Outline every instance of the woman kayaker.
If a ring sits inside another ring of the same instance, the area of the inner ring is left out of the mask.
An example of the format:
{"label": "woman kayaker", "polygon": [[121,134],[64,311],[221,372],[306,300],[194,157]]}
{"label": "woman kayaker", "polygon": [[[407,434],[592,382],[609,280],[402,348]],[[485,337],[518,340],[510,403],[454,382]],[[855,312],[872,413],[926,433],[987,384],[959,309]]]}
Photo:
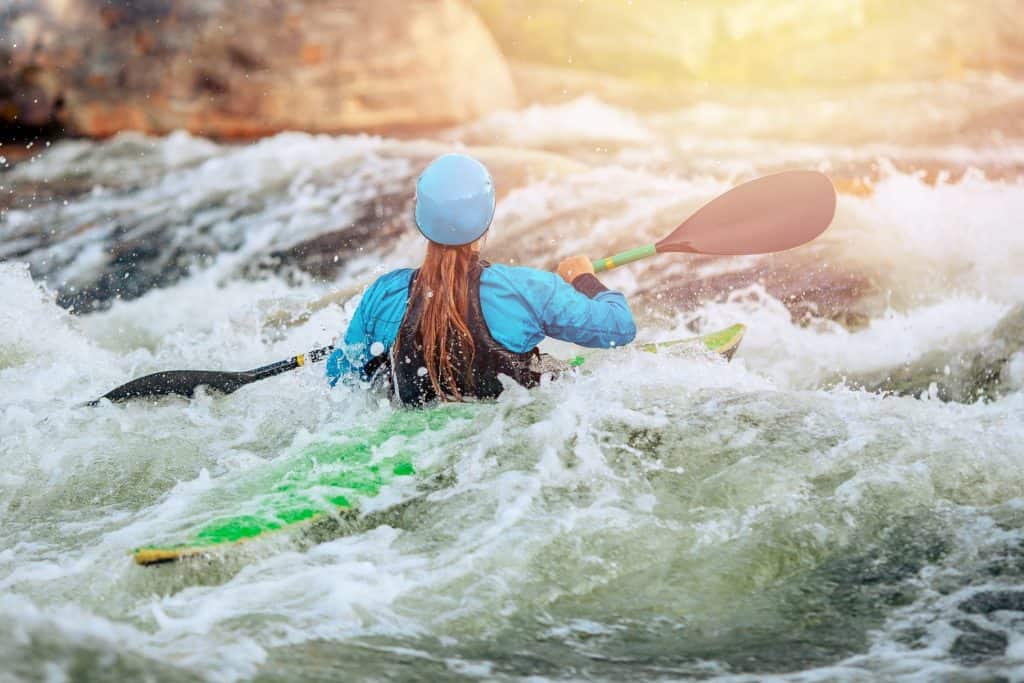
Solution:
{"label": "woman kayaker", "polygon": [[493,398],[502,392],[501,374],[527,387],[539,382],[538,370],[531,367],[538,343],[547,336],[589,347],[605,348],[627,344],[635,337],[635,322],[624,296],[601,285],[588,258],[582,255],[565,259],[558,265],[557,274],[526,267],[490,264],[478,258],[482,239],[490,226],[496,205],[492,177],[480,162],[464,154],[448,154],[435,159],[417,179],[414,222],[429,242],[425,259],[419,269],[399,269],[381,276],[366,291],[340,344],[327,361],[327,377],[333,386],[341,377],[371,381],[386,374],[398,399],[411,406],[434,400],[461,401],[468,397]]}

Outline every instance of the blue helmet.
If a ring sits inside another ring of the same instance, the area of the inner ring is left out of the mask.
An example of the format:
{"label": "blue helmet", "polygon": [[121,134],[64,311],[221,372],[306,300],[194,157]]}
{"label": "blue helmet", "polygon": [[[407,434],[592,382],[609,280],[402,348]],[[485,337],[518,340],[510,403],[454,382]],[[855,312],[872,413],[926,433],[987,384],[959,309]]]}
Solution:
{"label": "blue helmet", "polygon": [[447,154],[437,158],[422,172],[417,181],[414,217],[417,227],[428,240],[445,246],[456,246],[468,244],[480,238],[488,229],[495,211],[495,194],[493,180],[485,167],[478,160],[463,154]]}

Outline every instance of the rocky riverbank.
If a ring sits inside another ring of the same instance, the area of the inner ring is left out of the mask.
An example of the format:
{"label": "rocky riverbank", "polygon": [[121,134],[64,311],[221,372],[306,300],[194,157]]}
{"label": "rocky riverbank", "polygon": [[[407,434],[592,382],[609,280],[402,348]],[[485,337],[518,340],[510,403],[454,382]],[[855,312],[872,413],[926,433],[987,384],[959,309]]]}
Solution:
{"label": "rocky riverbank", "polygon": [[[102,138],[126,129],[161,135],[176,130],[219,139],[255,138],[287,130],[325,132],[433,130],[525,104],[562,102],[588,94],[633,110],[674,109],[707,100],[742,97],[763,88],[798,95],[803,89],[846,88],[881,82],[957,80],[978,71],[1014,76],[1024,73],[1024,38],[1018,28],[1024,0],[882,2],[878,0],[795,1],[749,0],[737,3],[636,0],[630,3],[581,3],[574,0],[529,0],[513,3],[490,0],[358,1],[348,0],[147,0],[143,2],[101,2],[97,0],[10,0],[0,12],[0,126],[7,137],[71,134]],[[1008,111],[983,112],[977,126],[1019,132],[1020,109],[1015,103]]]}

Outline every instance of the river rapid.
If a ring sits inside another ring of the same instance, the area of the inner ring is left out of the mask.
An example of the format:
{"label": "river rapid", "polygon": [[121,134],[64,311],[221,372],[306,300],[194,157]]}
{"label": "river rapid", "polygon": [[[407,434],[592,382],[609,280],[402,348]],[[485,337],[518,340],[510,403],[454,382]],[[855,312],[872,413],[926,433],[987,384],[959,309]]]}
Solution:
{"label": "river rapid", "polygon": [[[0,175],[0,680],[764,680],[1024,680],[1024,141],[971,124],[970,102],[1024,103],[1024,84],[990,76],[957,83],[883,86],[843,94],[695,104],[672,113],[641,115],[590,99],[505,113],[425,139],[284,134],[248,145],[224,145],[179,133],[160,139],[125,134],[104,142],[60,141]],[[625,348],[599,357],[585,372],[528,391],[512,386],[497,402],[475,405],[440,430],[390,439],[377,455],[408,451],[422,476],[397,478],[336,533],[317,538],[298,532],[244,545],[216,559],[140,568],[128,553],[246,501],[209,500],[228,485],[354,427],[380,425],[399,409],[359,387],[328,389],[317,365],[248,386],[232,395],[84,408],[79,405],[130,379],[162,368],[247,369],[326,344],[345,327],[366,281],[391,268],[414,265],[424,249],[409,219],[414,176],[432,155],[462,144],[489,163],[502,196],[485,253],[491,260],[548,268],[573,252],[598,257],[660,237],[699,206],[740,181],[783,168],[816,168],[832,174],[841,190],[835,223],[819,241],[784,255],[717,259],[667,255],[610,272],[604,281],[630,296],[642,341],[676,339],[742,322],[750,329],[732,363],[690,352],[656,356]]]}

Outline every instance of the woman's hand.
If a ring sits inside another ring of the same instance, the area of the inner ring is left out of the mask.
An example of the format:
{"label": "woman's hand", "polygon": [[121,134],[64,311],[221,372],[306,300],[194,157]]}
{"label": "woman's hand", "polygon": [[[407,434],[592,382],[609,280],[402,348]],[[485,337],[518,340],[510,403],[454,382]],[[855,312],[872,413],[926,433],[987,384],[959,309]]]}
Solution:
{"label": "woman's hand", "polygon": [[556,270],[557,274],[570,284],[572,284],[573,280],[580,275],[587,273],[592,274],[595,272],[591,261],[588,257],[581,255],[566,258],[559,263]]}

